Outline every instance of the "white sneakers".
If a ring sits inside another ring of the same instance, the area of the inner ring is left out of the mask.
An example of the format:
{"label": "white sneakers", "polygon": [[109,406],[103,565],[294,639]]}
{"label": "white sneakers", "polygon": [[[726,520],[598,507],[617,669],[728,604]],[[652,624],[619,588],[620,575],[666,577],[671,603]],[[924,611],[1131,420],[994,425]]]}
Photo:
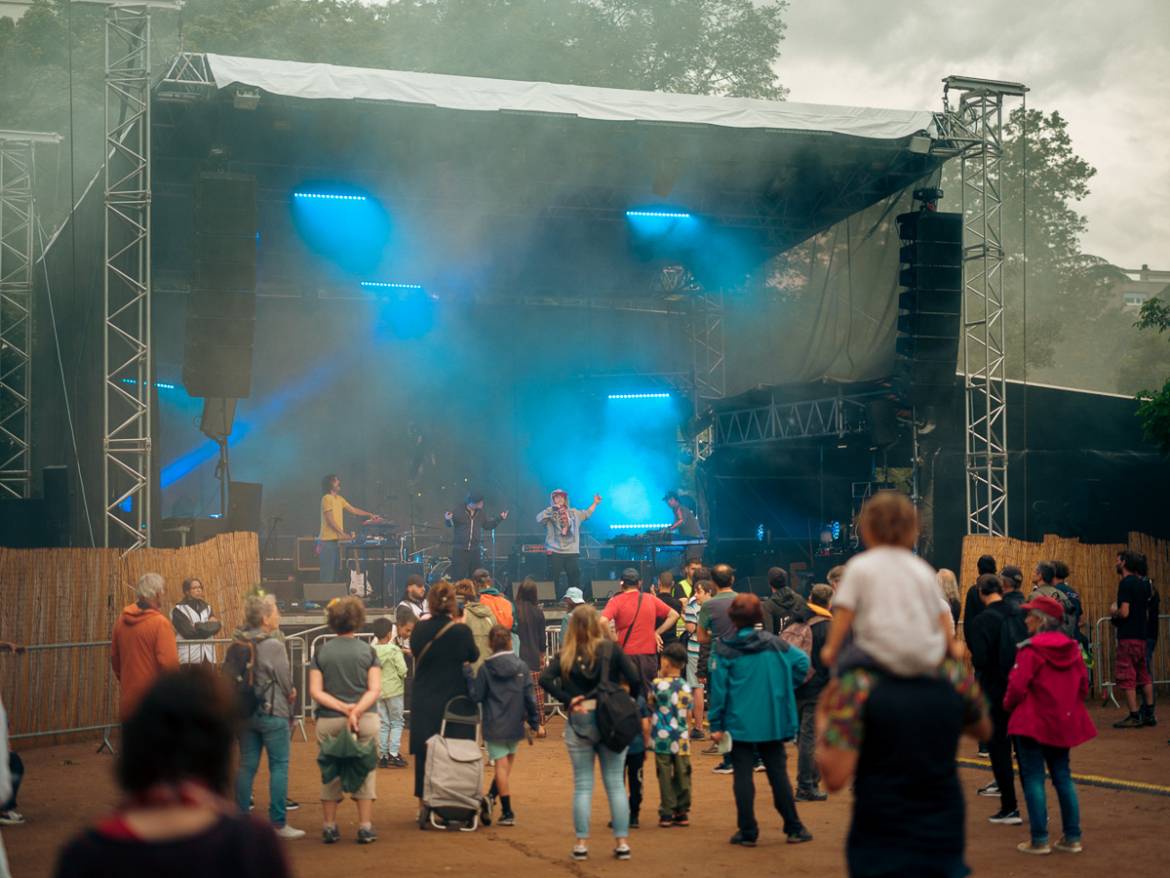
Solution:
{"label": "white sneakers", "polygon": [[298,829],[286,824],[275,831],[278,836],[283,839],[290,840],[300,839],[306,835],[306,831]]}

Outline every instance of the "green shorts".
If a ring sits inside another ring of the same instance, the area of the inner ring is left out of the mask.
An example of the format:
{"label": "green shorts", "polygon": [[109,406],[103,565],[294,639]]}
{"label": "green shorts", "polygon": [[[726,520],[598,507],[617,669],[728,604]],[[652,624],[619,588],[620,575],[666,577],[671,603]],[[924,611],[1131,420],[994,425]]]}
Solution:
{"label": "green shorts", "polygon": [[490,761],[494,761],[516,754],[520,740],[504,741],[492,741],[488,740],[486,744],[487,753]]}

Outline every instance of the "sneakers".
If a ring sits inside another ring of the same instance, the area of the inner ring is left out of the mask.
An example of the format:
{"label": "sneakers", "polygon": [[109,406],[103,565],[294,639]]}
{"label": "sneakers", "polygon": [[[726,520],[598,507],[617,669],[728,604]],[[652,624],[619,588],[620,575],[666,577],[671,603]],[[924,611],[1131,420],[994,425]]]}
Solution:
{"label": "sneakers", "polygon": [[339,828],[335,825],[331,826],[327,826],[322,828],[322,840],[324,844],[332,844],[337,843],[340,839],[340,833]]}
{"label": "sneakers", "polygon": [[286,796],[285,807],[286,811],[293,811],[298,810],[300,806],[299,803]]}
{"label": "sneakers", "polygon": [[695,741],[705,740],[707,736],[703,730],[699,728],[692,728],[690,732],[690,740]]}
{"label": "sneakers", "polygon": [[1144,727],[1157,727],[1157,719],[1153,707],[1146,705],[1141,708],[1140,713],[1141,722]]}
{"label": "sneakers", "polygon": [[748,847],[755,847],[757,844],[757,836],[746,835],[741,831],[737,831],[729,840],[730,844]]}
{"label": "sneakers", "polygon": [[1057,851],[1074,854],[1083,852],[1083,846],[1080,840],[1070,840],[1063,837],[1052,847]]}
{"label": "sneakers", "polygon": [[987,785],[978,789],[977,791],[977,795],[983,797],[993,797],[998,798],[1000,795],[1000,790],[996,782],[993,781]]}
{"label": "sneakers", "polygon": [[[640,828],[639,819],[638,815],[631,815],[629,821],[628,825],[630,829],[636,829]],[[609,828],[612,828],[612,823],[611,823]]]}
{"label": "sneakers", "polygon": [[383,769],[391,767],[391,761],[389,755],[381,755],[378,760],[377,767]]}
{"label": "sneakers", "polygon": [[614,855],[617,860],[629,860],[631,857],[631,850],[628,844],[624,843],[614,849]]}
{"label": "sneakers", "polygon": [[795,794],[795,801],[802,802],[820,802],[825,801],[829,798],[827,794],[817,789],[798,789]]}
{"label": "sneakers", "polygon": [[733,768],[729,762],[721,762],[712,768],[713,773],[722,774],[733,774]]}
{"label": "sneakers", "polygon": [[1116,729],[1139,728],[1144,726],[1145,724],[1140,713],[1134,712],[1118,722],[1113,723],[1112,727]]}
{"label": "sneakers", "polygon": [[396,768],[404,768],[408,767],[408,762],[400,755],[390,755],[388,758],[389,767]]}
{"label": "sneakers", "polygon": [[673,818],[669,816],[661,816],[659,820],[658,826],[661,828],[670,828],[674,826]]}
{"label": "sneakers", "polygon": [[787,834],[786,838],[787,844],[799,844],[809,842],[813,840],[813,835],[803,826],[798,830]]}
{"label": "sneakers", "polygon": [[583,861],[588,859],[588,848],[582,844],[576,844],[572,850],[571,854],[571,858],[576,861]]}
{"label": "sneakers", "polygon": [[497,826],[509,827],[515,825],[515,817],[514,812],[504,811],[497,822]]}
{"label": "sneakers", "polygon": [[713,742],[707,747],[700,752],[705,755],[719,755],[719,745]]}
{"label": "sneakers", "polygon": [[754,764],[753,771],[758,772],[764,772],[766,769],[764,764],[762,760],[757,760]]}
{"label": "sneakers", "polygon": [[1022,842],[1017,845],[1017,850],[1022,853],[1034,855],[1048,855],[1052,853],[1052,848],[1046,844],[1037,845],[1030,841]]}
{"label": "sneakers", "polygon": [[988,818],[988,821],[993,824],[1006,825],[1021,825],[1023,822],[1018,809],[1013,811],[1000,810]]}
{"label": "sneakers", "polygon": [[277,836],[283,839],[292,840],[298,839],[304,837],[307,833],[303,830],[297,829],[286,824],[275,831]]}
{"label": "sneakers", "polygon": [[376,833],[373,827],[367,828],[359,827],[357,833],[357,837],[356,839],[358,844],[369,844],[374,843],[377,839]]}
{"label": "sneakers", "polygon": [[988,758],[989,756],[989,750],[987,742],[980,742],[978,747],[977,754],[979,757]]}
{"label": "sneakers", "polygon": [[673,814],[671,819],[673,826],[680,827],[689,827],[689,814],[685,812],[678,812]]}
{"label": "sneakers", "polygon": [[0,811],[0,825],[23,825],[26,821],[22,814],[13,809],[9,809]]}

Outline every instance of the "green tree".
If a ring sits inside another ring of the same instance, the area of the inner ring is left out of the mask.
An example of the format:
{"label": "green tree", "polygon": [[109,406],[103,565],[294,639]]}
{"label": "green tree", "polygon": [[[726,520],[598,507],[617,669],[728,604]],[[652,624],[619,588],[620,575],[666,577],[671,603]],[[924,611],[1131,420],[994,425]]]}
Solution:
{"label": "green tree", "polygon": [[[1159,391],[1144,390],[1138,394],[1139,405],[1137,415],[1142,424],[1144,433],[1149,440],[1158,444],[1163,454],[1170,457],[1170,376]],[[1142,306],[1138,320],[1134,325],[1141,330],[1153,330],[1158,338],[1170,331],[1170,298],[1155,297],[1148,300]],[[1170,342],[1170,335],[1166,335],[1166,340]]]}

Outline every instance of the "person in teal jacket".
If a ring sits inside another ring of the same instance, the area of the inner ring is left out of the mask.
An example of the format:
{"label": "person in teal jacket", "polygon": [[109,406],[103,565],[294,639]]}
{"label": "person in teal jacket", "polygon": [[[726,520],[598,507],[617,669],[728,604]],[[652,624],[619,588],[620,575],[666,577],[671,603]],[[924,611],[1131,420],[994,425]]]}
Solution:
{"label": "person in teal jacket", "polygon": [[799,819],[785,764],[786,760],[784,742],[795,738],[799,728],[793,688],[803,681],[809,666],[809,656],[773,634],[756,628],[764,622],[761,601],[751,593],[736,595],[727,614],[736,631],[715,642],[710,663],[708,716],[713,740],[719,744],[725,735],[731,736],[731,757],[738,829],[730,840],[733,845],[756,846],[759,831],[754,812],[753,768],[757,752],[763,761],[777,811],[781,816],[788,843],[803,843],[813,839]]}

